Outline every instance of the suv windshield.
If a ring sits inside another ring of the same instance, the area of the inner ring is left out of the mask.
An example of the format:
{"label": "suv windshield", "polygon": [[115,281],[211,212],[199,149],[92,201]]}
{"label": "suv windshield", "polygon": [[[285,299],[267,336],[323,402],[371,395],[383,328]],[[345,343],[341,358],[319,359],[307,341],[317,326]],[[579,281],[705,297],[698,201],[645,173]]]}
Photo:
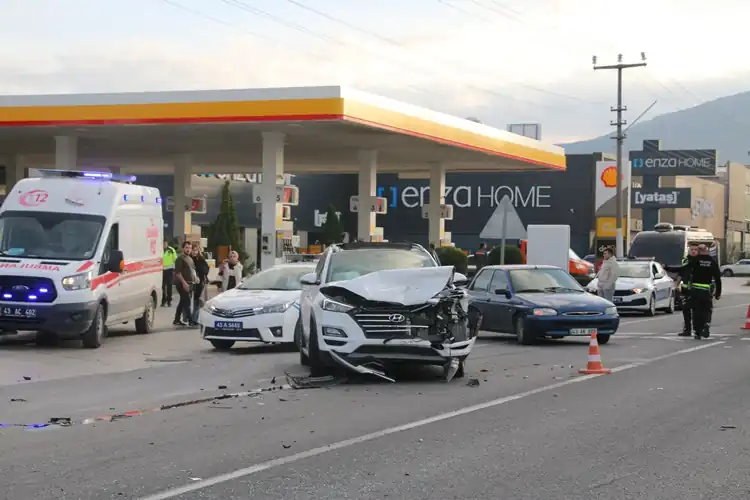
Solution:
{"label": "suv windshield", "polygon": [[618,264],[619,271],[618,272],[618,277],[627,278],[649,278],[651,275],[651,263],[647,261],[645,262],[624,262],[620,261]]}
{"label": "suv windshield", "polygon": [[350,280],[374,272],[391,269],[423,268],[428,267],[436,267],[437,265],[430,255],[424,251],[387,248],[369,248],[367,249],[346,250],[332,253],[330,259],[327,282]]}
{"label": "suv windshield", "polygon": [[516,293],[539,293],[572,292],[570,291],[580,292],[584,291],[576,280],[567,273],[559,269],[519,269],[510,271],[510,278]]}
{"label": "suv windshield", "polygon": [[105,217],[84,214],[26,211],[6,211],[0,215],[0,255],[31,258],[73,260],[86,260],[94,257],[105,222]]}
{"label": "suv windshield", "polygon": [[660,233],[650,233],[644,232],[637,235],[633,241],[628,255],[637,258],[650,258],[663,264],[672,265],[680,265],[683,258],[686,252],[686,240],[684,232]]}
{"label": "suv windshield", "polygon": [[301,290],[301,286],[300,279],[306,274],[314,272],[315,266],[294,266],[292,267],[274,267],[245,278],[238,288],[244,290]]}

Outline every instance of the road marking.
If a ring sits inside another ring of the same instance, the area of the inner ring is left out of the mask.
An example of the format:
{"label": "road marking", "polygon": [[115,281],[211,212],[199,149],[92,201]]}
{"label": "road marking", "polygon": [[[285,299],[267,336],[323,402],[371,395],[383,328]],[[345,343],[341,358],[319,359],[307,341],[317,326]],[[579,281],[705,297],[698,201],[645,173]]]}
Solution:
{"label": "road marking", "polygon": [[[228,473],[220,475],[144,497],[139,500],[165,500],[227,482],[256,474],[269,469],[285,465],[370,441],[383,437],[447,420],[460,416],[499,406],[531,396],[595,378],[601,375],[586,375],[512,395],[419,420],[319,447],[260,463]],[[724,343],[720,341],[688,348],[653,358],[612,368],[613,373],[620,372],[681,355],[720,345]]]}
{"label": "road marking", "polygon": [[[661,315],[659,316],[646,318],[627,321],[628,318],[621,318],[621,325],[628,325],[646,322],[666,319],[673,318],[678,318],[678,315]],[[714,311],[727,310],[741,308],[747,309],[748,305],[739,304],[739,305],[726,306],[722,307],[714,308]]]}

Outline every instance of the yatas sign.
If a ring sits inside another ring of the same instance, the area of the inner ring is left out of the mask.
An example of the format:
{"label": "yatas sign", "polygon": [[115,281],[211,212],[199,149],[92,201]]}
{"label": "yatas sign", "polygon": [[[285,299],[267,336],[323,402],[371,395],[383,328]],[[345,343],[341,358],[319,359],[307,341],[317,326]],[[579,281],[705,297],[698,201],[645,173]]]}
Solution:
{"label": "yatas sign", "polygon": [[654,175],[663,176],[714,176],[716,171],[717,157],[717,150],[658,150],[656,151],[631,151],[629,155],[632,167],[632,176]]}
{"label": "yatas sign", "polygon": [[631,207],[636,208],[691,208],[691,188],[670,188],[640,189],[631,189]]}

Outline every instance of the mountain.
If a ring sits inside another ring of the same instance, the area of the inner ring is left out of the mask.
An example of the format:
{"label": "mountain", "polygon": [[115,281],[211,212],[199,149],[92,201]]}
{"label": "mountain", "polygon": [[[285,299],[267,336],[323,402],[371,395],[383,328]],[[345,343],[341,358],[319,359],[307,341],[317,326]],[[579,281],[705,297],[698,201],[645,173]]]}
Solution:
{"label": "mountain", "polygon": [[[730,160],[750,164],[750,91],[703,103],[694,107],[661,115],[646,121],[638,123],[628,130],[624,150],[640,150],[644,139],[661,139],[661,149],[717,149],[720,165]],[[608,135],[584,141],[560,145],[569,153],[615,152],[615,141]]]}

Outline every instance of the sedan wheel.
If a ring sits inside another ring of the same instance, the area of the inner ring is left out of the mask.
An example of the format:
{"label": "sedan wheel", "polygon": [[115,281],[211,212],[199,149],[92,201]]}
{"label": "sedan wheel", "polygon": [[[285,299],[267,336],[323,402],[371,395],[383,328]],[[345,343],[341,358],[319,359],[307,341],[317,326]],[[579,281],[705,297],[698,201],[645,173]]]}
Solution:
{"label": "sedan wheel", "polygon": [[675,294],[676,293],[672,292],[670,294],[669,305],[666,309],[665,312],[669,314],[673,314],[675,312],[676,306],[676,299]]}
{"label": "sedan wheel", "polygon": [[649,308],[646,313],[647,316],[655,316],[656,312],[656,299],[654,294],[652,294],[649,301]]}

